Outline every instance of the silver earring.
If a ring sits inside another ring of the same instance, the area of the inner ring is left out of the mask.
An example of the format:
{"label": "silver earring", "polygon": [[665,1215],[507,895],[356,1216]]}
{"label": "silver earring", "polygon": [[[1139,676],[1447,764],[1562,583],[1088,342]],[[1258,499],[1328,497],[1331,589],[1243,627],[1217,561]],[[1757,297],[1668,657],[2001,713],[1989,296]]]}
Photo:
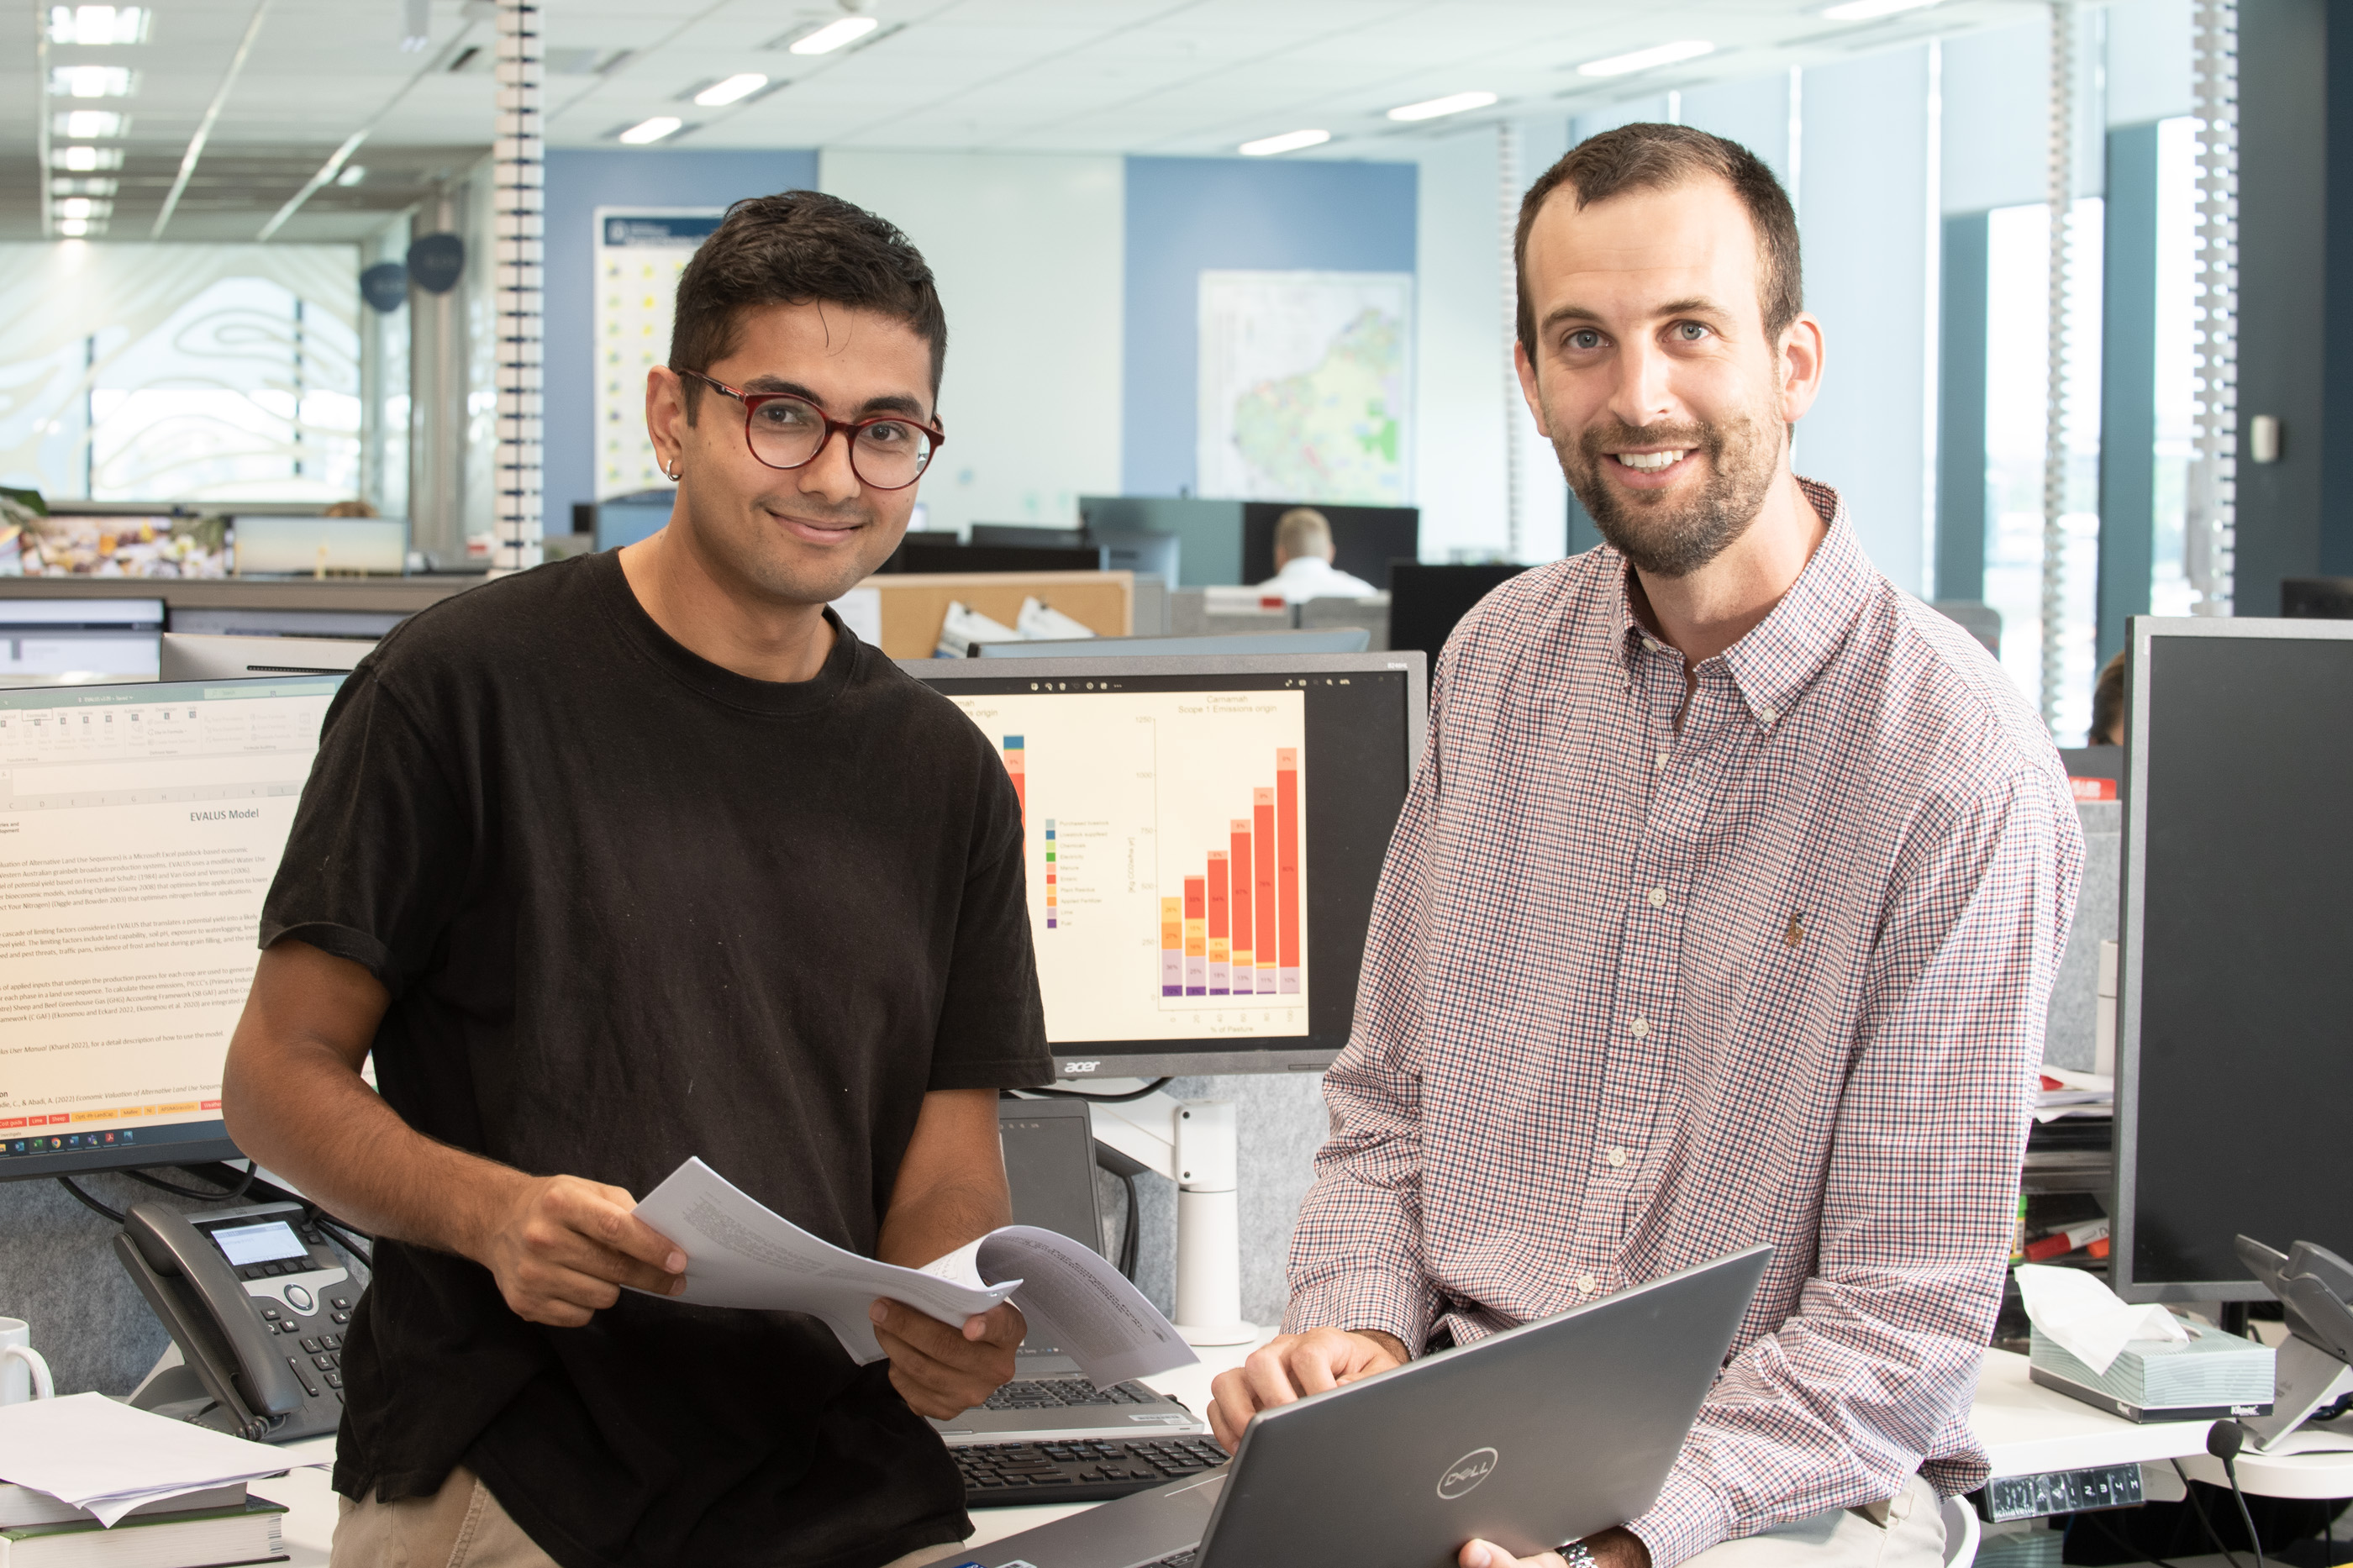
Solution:
{"label": "silver earring", "polygon": [[667,477],[674,482],[681,478],[681,465],[673,460],[665,470]]}

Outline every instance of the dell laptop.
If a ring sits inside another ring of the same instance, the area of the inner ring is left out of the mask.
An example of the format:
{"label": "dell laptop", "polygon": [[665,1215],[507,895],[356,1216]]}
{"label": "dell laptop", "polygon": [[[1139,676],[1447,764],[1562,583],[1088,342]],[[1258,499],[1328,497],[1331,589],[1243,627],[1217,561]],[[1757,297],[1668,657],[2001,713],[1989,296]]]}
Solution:
{"label": "dell laptop", "polygon": [[[1481,1537],[1525,1557],[1638,1517],[1658,1496],[1772,1254],[1760,1246],[1258,1415],[1229,1467],[1115,1500],[938,1562],[944,1568],[1261,1568],[1271,1564],[1450,1568],[1465,1541]],[[1302,1506],[1315,1498],[1343,1506]]]}

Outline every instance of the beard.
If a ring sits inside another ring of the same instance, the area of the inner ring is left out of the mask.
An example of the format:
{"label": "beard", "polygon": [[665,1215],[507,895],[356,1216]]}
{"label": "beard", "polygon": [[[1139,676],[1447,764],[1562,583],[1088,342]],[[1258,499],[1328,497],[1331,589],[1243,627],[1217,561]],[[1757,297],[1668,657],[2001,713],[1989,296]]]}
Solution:
{"label": "beard", "polygon": [[[1643,573],[1664,577],[1683,577],[1708,564],[1740,537],[1757,517],[1777,478],[1786,427],[1777,419],[1753,415],[1725,424],[1659,424],[1634,428],[1617,420],[1553,442],[1567,482],[1605,540]],[[1664,491],[1629,491],[1610,484],[1602,471],[1610,449],[1637,447],[1688,447],[1705,463],[1706,474],[1697,494],[1679,498]]]}

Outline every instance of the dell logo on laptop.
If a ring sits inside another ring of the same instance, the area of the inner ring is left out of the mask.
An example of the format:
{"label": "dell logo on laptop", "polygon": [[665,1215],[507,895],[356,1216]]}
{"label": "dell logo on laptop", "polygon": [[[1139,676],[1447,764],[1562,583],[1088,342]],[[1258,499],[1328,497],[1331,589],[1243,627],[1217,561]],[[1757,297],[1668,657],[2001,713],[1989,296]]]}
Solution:
{"label": "dell logo on laptop", "polygon": [[1463,1456],[1449,1467],[1440,1479],[1436,1490],[1440,1499],[1454,1501],[1475,1489],[1493,1473],[1500,1461],[1498,1452],[1493,1447],[1480,1447]]}

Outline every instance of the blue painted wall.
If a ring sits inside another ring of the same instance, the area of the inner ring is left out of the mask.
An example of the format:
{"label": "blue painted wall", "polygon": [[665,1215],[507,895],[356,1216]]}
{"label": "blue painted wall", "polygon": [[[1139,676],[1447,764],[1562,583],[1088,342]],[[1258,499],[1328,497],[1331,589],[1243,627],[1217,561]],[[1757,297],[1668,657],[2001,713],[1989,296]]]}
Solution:
{"label": "blue painted wall", "polygon": [[1419,166],[1410,163],[1136,157],[1126,160],[1123,490],[1132,496],[1189,493],[1196,472],[1198,276],[1205,268],[1304,269],[1409,272],[1415,271]]}
{"label": "blue painted wall", "polygon": [[552,533],[570,531],[572,503],[595,499],[593,289],[594,209],[599,205],[723,206],[743,197],[818,185],[818,154],[813,151],[598,150],[554,150],[547,154],[545,204],[545,527]]}

